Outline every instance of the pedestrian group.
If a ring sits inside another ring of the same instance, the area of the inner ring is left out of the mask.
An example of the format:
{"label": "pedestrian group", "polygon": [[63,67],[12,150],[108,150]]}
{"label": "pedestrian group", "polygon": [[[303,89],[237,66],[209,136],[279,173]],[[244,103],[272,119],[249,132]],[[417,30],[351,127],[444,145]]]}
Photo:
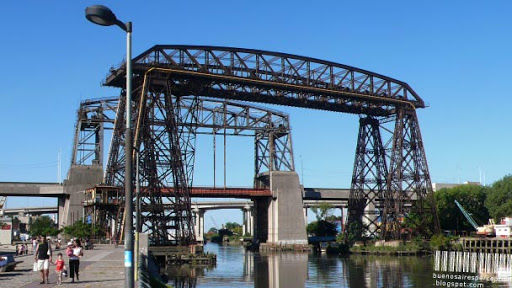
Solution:
{"label": "pedestrian group", "polygon": [[[70,241],[67,245],[65,252],[69,259],[68,266],[65,265],[62,253],[58,253],[55,262],[52,262],[52,258],[53,252],[51,246],[46,237],[40,236],[32,240],[34,259],[34,271],[39,271],[41,275],[41,280],[40,284],[48,284],[49,270],[50,264],[55,265],[55,270],[57,277],[57,283],[58,285],[62,284],[62,279],[67,276],[67,269],[69,266],[69,277],[71,278],[71,282],[79,281],[79,272],[80,260],[83,255],[83,249],[80,240],[76,239]],[[23,248],[23,244],[19,249],[19,251],[26,251],[27,247]],[[56,248],[59,249],[60,245],[60,238],[56,244]],[[17,251],[18,253],[18,246]]]}

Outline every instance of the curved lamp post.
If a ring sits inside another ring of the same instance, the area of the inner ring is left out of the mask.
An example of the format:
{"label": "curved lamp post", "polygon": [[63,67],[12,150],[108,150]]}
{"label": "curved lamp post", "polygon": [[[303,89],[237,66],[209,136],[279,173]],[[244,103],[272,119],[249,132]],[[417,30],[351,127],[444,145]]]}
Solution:
{"label": "curved lamp post", "polygon": [[133,220],[131,216],[133,213],[133,205],[132,201],[133,197],[132,188],[132,157],[131,124],[131,105],[132,83],[131,51],[132,49],[132,23],[128,22],[124,23],[116,18],[115,14],[107,7],[102,5],[95,5],[85,8],[85,17],[91,22],[103,26],[117,25],[126,32],[127,38],[126,73],[126,117],[125,140],[125,212],[128,217],[125,217],[125,227],[124,231],[125,247],[124,255],[125,277],[125,287],[134,288],[134,276],[133,253],[134,248],[133,239]]}

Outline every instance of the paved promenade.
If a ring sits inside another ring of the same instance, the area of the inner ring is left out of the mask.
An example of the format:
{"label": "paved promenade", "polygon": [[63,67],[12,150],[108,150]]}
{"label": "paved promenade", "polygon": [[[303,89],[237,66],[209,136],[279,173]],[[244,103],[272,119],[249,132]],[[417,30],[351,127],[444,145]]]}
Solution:
{"label": "paved promenade", "polygon": [[[39,272],[32,272],[33,262],[33,255],[16,257],[16,261],[25,261],[17,265],[15,271],[11,272],[0,272],[0,287],[4,288],[11,287],[22,287],[26,288],[37,287],[99,287],[120,288],[124,286],[123,247],[114,248],[113,246],[98,246],[98,248],[93,250],[84,250],[84,255],[80,262],[80,281],[72,283],[69,277],[63,278],[63,284],[59,286],[56,283],[55,265],[50,265],[50,284],[39,284],[41,280]],[[67,267],[68,261],[67,256],[63,256]],[[59,252],[65,254],[63,249],[55,252],[54,256]]]}

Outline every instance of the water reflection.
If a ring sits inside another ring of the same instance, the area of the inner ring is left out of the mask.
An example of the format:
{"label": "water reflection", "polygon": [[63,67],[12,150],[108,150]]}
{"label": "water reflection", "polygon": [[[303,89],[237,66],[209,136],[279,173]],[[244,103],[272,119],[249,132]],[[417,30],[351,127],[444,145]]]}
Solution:
{"label": "water reflection", "polygon": [[173,285],[173,287],[180,288],[192,288],[196,287],[197,279],[204,276],[208,271],[212,271],[215,267],[214,265],[210,266],[200,265],[193,265],[195,266],[185,264],[180,266],[170,266],[166,267],[166,273],[169,277],[168,283]]}
{"label": "water reflection", "polygon": [[432,287],[432,280],[431,276],[432,266],[430,257],[417,257],[409,256],[403,257],[381,256],[359,256],[353,255],[343,260],[344,268],[343,274],[347,281],[346,287]]}
{"label": "water reflection", "polygon": [[254,272],[257,276],[254,280],[254,287],[273,287],[277,288],[282,287],[304,287],[305,285],[308,274],[308,253],[273,253],[271,254],[261,254],[255,262],[254,268]]}
{"label": "water reflection", "polygon": [[431,287],[435,284],[432,277],[433,267],[433,257],[395,257],[373,256],[358,256],[342,257],[301,253],[261,253],[246,252],[243,247],[233,246],[221,246],[214,244],[207,244],[204,250],[217,254],[217,267],[183,267],[168,270],[169,283],[177,287],[259,287],[369,287]]}
{"label": "water reflection", "polygon": [[[444,251],[436,251],[434,255],[434,272],[433,276],[437,279],[436,283],[446,282],[480,284],[485,283],[501,287],[512,287],[512,255],[508,254],[492,253],[466,252]],[[478,285],[473,286],[478,288]]]}

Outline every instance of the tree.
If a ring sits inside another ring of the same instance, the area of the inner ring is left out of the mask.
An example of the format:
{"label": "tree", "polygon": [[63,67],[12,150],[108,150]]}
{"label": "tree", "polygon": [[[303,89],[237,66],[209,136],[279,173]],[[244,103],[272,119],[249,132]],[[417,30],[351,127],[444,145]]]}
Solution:
{"label": "tree", "polygon": [[84,224],[82,220],[78,220],[72,225],[67,226],[63,228],[63,233],[72,237],[83,238],[92,237],[90,236],[98,235],[100,231],[99,227],[95,227],[91,224],[85,223]]}
{"label": "tree", "polygon": [[225,224],[225,228],[231,230],[232,230],[238,227],[241,227],[241,225],[235,222],[228,222]]}
{"label": "tree", "polygon": [[30,235],[33,236],[42,235],[51,236],[55,236],[59,234],[60,232],[61,231],[57,229],[57,226],[50,217],[45,215],[46,216],[37,217],[32,223],[30,227]]}
{"label": "tree", "polygon": [[508,175],[494,183],[489,190],[486,201],[485,200],[485,205],[489,212],[491,217],[498,221],[503,217],[512,216],[512,175]]}
{"label": "tree", "polygon": [[327,203],[322,203],[317,206],[311,207],[311,209],[315,215],[317,220],[318,221],[322,220],[326,220],[326,218],[330,216],[331,209],[333,209],[333,207],[331,204]]}
{"label": "tree", "polygon": [[318,221],[314,221],[308,224],[306,228],[308,233],[309,234],[315,236],[321,237],[328,236],[335,236],[337,233],[336,228],[336,224],[324,220],[320,220]]}
{"label": "tree", "polygon": [[235,222],[227,222],[225,225],[225,227],[226,229],[231,231],[233,234],[238,235],[242,235],[242,230],[243,230],[241,225]]}
{"label": "tree", "polygon": [[478,185],[461,185],[451,188],[445,188],[435,192],[435,198],[440,224],[442,229],[451,230],[459,230],[474,231],[474,229],[454,202],[456,199],[472,217],[479,225],[487,223],[489,216],[489,212],[485,205],[487,196],[488,189],[486,187]]}

